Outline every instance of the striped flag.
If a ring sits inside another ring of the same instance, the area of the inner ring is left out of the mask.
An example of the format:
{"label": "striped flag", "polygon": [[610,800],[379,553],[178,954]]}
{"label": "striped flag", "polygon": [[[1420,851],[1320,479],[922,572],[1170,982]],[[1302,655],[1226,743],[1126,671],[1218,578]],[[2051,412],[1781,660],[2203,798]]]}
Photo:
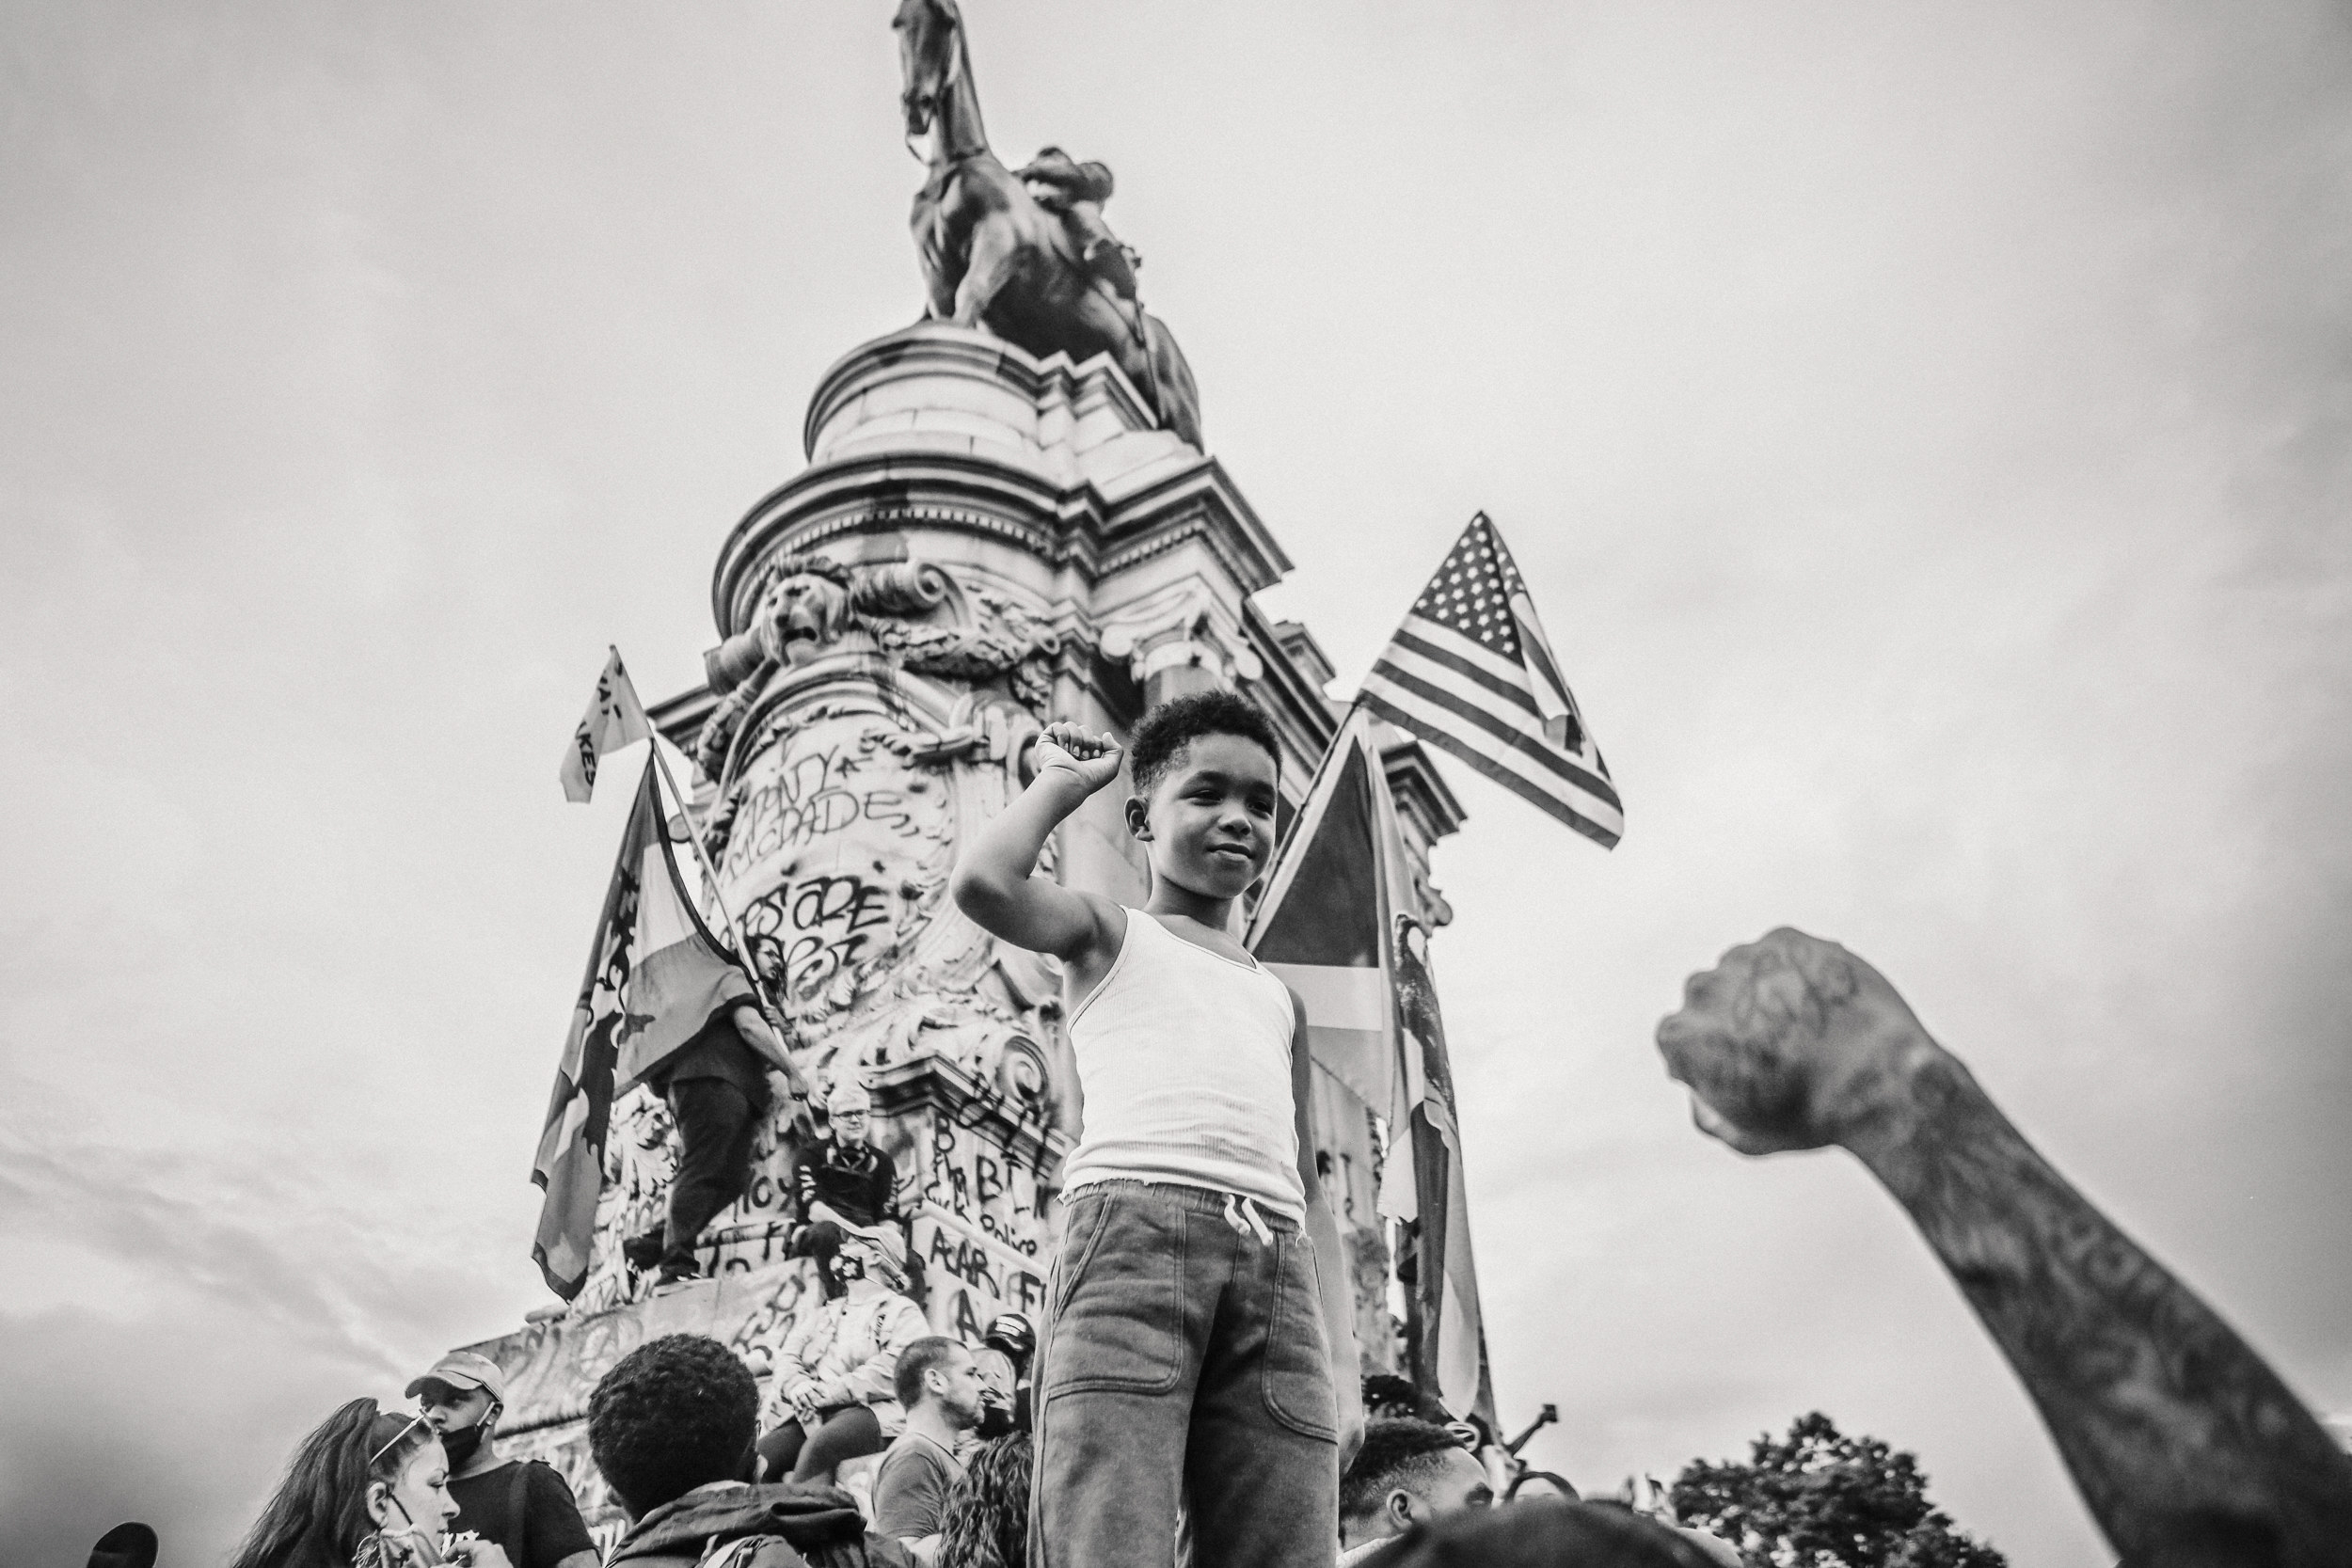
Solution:
{"label": "striped flag", "polygon": [[1418,1377],[1454,1412],[1494,1421],[1450,1070],[1410,879],[1372,715],[1361,705],[1351,710],[1310,788],[1252,919],[1248,946],[1265,967],[1297,992],[1306,1006],[1311,1057],[1389,1123],[1392,1145],[1380,1198],[1382,1213],[1417,1223],[1422,1264],[1416,1279],[1414,1365]]}
{"label": "striped flag", "polygon": [[559,775],[567,800],[575,803],[590,801],[600,756],[652,736],[652,726],[628,675],[616,648],[611,649],[608,662],[599,677],[589,705],[562,764]]}
{"label": "striped flag", "polygon": [[1549,647],[1527,588],[1496,528],[1480,513],[1470,522],[1367,676],[1359,700],[1380,717],[1449,752],[1604,847],[1614,847],[1623,833],[1623,806]]}
{"label": "striped flag", "polygon": [[549,1288],[568,1300],[577,1295],[588,1276],[612,1103],[696,1037],[721,1012],[755,997],[744,972],[718,946],[689,897],[668,843],[656,764],[649,758],[614,868],[545,1121],[532,1178],[545,1192],[532,1254]]}

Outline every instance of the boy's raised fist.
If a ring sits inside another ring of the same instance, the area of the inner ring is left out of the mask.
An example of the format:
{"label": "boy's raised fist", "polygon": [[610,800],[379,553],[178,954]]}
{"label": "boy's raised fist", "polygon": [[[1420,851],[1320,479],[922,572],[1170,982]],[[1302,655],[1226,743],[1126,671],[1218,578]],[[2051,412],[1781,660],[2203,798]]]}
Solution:
{"label": "boy's raised fist", "polygon": [[1100,788],[1118,776],[1123,754],[1116,739],[1106,732],[1098,736],[1073,722],[1056,722],[1043,729],[1032,752],[1031,765],[1041,777],[1048,768],[1059,768],[1076,775],[1089,792]]}

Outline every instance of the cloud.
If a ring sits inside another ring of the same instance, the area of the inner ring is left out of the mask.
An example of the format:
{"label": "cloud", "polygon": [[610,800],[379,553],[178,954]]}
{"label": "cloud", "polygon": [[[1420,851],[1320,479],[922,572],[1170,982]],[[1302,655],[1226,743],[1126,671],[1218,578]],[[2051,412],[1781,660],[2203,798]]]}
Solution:
{"label": "cloud", "polygon": [[[1701,9],[970,3],[976,71],[1001,150],[1063,144],[1119,170],[1112,216],[1200,373],[1211,442],[1300,567],[1268,603],[1309,623],[1352,679],[1472,508],[1502,521],[1629,801],[1629,837],[1606,856],[1464,776],[1472,820],[1436,858],[1458,920],[1438,942],[1504,1418],[1562,1404],[1536,1454],[1588,1487],[1721,1454],[1813,1407],[1921,1453],[1941,1502],[2022,1561],[2105,1561],[2027,1404],[1899,1213],[1838,1156],[1742,1162],[1697,1137],[1647,1041],[1685,971],[1783,921],[1844,938],[1882,965],[2058,1163],[2226,1312],[2322,1408],[2352,1409],[2347,1151],[2352,647],[2352,111],[2340,8],[2272,0],[2215,15],[2134,5]],[[0,1560],[68,1560],[118,1516],[148,1516],[174,1562],[218,1560],[301,1433],[336,1404],[539,1305],[525,1168],[623,802],[557,804],[553,764],[609,641],[652,692],[696,678],[713,552],[741,509],[798,469],[800,402],[834,356],[916,311],[887,29],[866,8],[718,5],[661,19],[505,7],[358,13],[262,3],[145,16],[21,4],[1,20],[0,694],[11,893],[0,929],[0,1228],[24,1265],[0,1291]]]}

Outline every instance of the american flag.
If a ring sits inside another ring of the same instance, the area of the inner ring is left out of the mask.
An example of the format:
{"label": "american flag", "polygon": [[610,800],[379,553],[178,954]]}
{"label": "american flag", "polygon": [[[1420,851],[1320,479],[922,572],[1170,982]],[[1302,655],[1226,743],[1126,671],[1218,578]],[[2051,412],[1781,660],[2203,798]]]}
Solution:
{"label": "american flag", "polygon": [[1623,835],[1623,809],[1601,757],[1559,670],[1525,584],[1497,530],[1482,513],[1474,516],[1374,667],[1359,699],[1377,716],[1457,757],[1606,848]]}

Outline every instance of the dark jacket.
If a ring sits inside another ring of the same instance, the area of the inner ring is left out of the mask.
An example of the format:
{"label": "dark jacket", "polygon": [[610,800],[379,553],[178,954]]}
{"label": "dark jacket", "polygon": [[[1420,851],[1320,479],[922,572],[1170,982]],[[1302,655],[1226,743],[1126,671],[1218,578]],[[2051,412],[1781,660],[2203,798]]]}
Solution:
{"label": "dark jacket", "polygon": [[845,1156],[839,1144],[828,1137],[797,1152],[791,1166],[791,1187],[802,1223],[809,1223],[813,1205],[821,1201],[850,1224],[867,1227],[901,1219],[897,1197],[898,1171],[891,1155],[869,1143]]}
{"label": "dark jacket", "polygon": [[729,1568],[914,1568],[913,1559],[897,1544],[866,1535],[862,1518],[850,1494],[835,1487],[788,1482],[755,1486],[723,1481],[701,1487],[642,1516],[614,1547],[606,1568],[692,1568],[710,1547],[742,1543]]}

